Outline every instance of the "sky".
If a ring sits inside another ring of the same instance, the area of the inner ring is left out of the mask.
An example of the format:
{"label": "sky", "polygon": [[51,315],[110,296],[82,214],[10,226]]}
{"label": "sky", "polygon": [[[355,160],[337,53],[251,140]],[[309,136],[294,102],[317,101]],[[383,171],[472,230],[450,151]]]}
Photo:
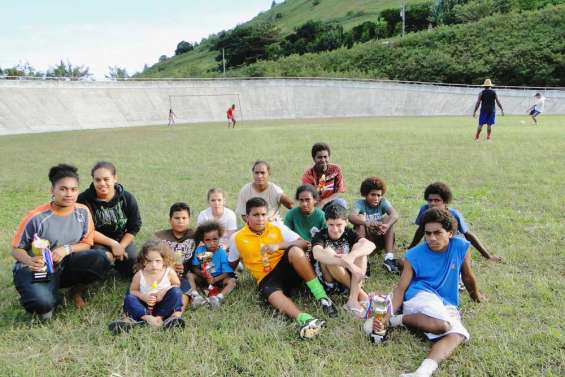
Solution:
{"label": "sky", "polygon": [[22,1],[0,0],[0,68],[6,68],[27,62],[37,70],[44,71],[56,65],[62,60],[71,64],[88,66],[96,79],[103,79],[110,66],[125,67],[130,75],[143,69],[144,64],[153,65],[161,55],[173,56],[178,42],[185,40],[192,43],[222,30],[227,30],[253,18],[260,12],[270,9],[272,0],[82,0],[28,0]]}

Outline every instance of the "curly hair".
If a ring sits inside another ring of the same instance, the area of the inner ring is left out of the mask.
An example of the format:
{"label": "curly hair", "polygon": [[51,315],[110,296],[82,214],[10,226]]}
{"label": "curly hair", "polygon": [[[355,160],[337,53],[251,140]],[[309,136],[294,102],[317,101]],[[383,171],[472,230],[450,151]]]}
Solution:
{"label": "curly hair", "polygon": [[307,185],[302,185],[298,187],[296,191],[295,198],[297,200],[299,200],[299,195],[303,192],[307,192],[311,193],[312,196],[315,201],[319,201],[319,194],[317,190],[311,185],[309,184],[305,184]]}
{"label": "curly hair", "polygon": [[311,153],[313,159],[314,159],[317,153],[321,151],[326,151],[328,152],[328,156],[331,156],[331,151],[330,146],[326,143],[316,143],[312,146]]}
{"label": "curly hair", "polygon": [[457,229],[457,221],[451,214],[448,210],[437,208],[430,208],[424,212],[421,219],[420,224],[421,229],[424,229],[426,224],[431,223],[440,223],[443,229],[449,232],[455,232]]}
{"label": "curly hair", "polygon": [[366,179],[361,183],[360,190],[360,194],[364,197],[366,197],[371,191],[376,190],[382,190],[382,192],[383,196],[386,192],[387,188],[385,181],[380,178],[375,176],[376,177],[370,177]]}
{"label": "curly hair", "polygon": [[150,240],[144,243],[138,255],[135,267],[135,271],[139,271],[143,269],[146,262],[147,256],[151,251],[155,251],[159,253],[163,259],[163,264],[167,267],[173,267],[175,264],[175,260],[172,252],[165,242],[159,240]]}
{"label": "curly hair", "polygon": [[219,222],[215,221],[207,221],[202,223],[196,228],[194,236],[196,246],[197,245],[205,240],[204,239],[205,234],[213,231],[217,231],[220,239],[224,233],[224,228]]}
{"label": "curly hair", "polygon": [[67,178],[73,178],[79,181],[78,170],[75,166],[70,165],[66,164],[59,164],[50,168],[49,172],[48,177],[53,187],[54,187],[57,182],[62,179]]}
{"label": "curly hair", "polygon": [[434,194],[439,195],[442,199],[445,204],[451,203],[452,197],[452,193],[449,187],[445,183],[439,182],[434,182],[426,187],[424,194],[424,200],[428,200],[429,195]]}

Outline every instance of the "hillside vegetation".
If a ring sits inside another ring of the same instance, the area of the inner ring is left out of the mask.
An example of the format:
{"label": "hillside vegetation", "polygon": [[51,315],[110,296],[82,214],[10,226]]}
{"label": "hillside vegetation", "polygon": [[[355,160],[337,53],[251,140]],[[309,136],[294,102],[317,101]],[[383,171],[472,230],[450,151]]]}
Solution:
{"label": "hillside vegetation", "polygon": [[206,38],[192,50],[166,59],[145,70],[139,77],[157,78],[172,77],[221,77],[221,50],[225,50],[227,76],[322,76],[464,83],[477,83],[488,76],[505,85],[563,86],[565,59],[565,6],[562,0],[445,0],[410,2],[406,10],[406,37],[400,38],[402,21],[398,2],[388,1],[289,0],[275,6],[246,23]]}

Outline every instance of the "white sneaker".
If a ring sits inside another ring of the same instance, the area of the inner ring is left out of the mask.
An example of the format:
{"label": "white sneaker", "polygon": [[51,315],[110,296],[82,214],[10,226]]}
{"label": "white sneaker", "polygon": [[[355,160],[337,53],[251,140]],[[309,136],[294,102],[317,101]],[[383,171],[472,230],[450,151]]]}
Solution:
{"label": "white sneaker", "polygon": [[194,294],[192,295],[191,296],[191,306],[194,308],[201,307],[199,306],[206,305],[208,302],[208,300],[207,300],[199,294]]}
{"label": "white sneaker", "polygon": [[208,301],[212,308],[219,308],[221,305],[223,300],[219,297],[217,296],[213,296],[208,298]]}

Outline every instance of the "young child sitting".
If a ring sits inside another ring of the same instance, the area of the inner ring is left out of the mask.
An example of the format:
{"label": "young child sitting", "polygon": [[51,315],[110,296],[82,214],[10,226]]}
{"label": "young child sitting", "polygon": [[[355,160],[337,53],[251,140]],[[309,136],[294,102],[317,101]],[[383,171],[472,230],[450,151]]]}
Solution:
{"label": "young child sitting", "polygon": [[134,326],[146,323],[153,327],[163,327],[167,328],[178,327],[184,327],[184,321],[181,317],[183,305],[179,279],[174,269],[174,259],[168,247],[158,240],[151,240],[144,244],[138,256],[135,274],[131,283],[129,292],[125,297],[123,307],[125,318],[111,323],[108,327],[112,333],[116,333],[128,331]]}
{"label": "young child sitting", "polygon": [[360,189],[360,193],[365,198],[356,201],[349,219],[358,235],[372,241],[376,245],[378,250],[384,249],[384,261],[383,265],[389,272],[399,274],[400,270],[394,258],[394,246],[395,238],[394,225],[399,218],[398,213],[390,203],[384,196],[387,188],[385,181],[378,177],[369,177],[362,182]]}
{"label": "young child sitting", "polygon": [[416,246],[421,240],[424,235],[424,230],[420,225],[423,214],[430,208],[436,208],[448,210],[457,222],[457,226],[454,232],[454,236],[462,236],[474,246],[481,254],[485,258],[492,261],[499,262],[503,259],[498,256],[491,255],[475,234],[470,231],[461,213],[457,209],[447,207],[452,199],[452,193],[450,189],[445,183],[439,182],[431,183],[425,190],[424,197],[428,204],[422,205],[414,223],[419,226],[415,233],[413,240],[408,248]]}
{"label": "young child sitting", "polygon": [[365,238],[359,237],[352,229],[347,227],[347,210],[340,205],[332,204],[325,209],[326,228],[317,233],[312,240],[312,249],[314,257],[317,262],[316,271],[321,280],[331,289],[335,282],[350,289],[348,300],[344,307],[358,318],[362,318],[364,309],[362,303],[366,302],[368,297],[362,286],[367,266],[367,258],[375,248],[375,244]]}
{"label": "young child sitting", "polygon": [[[458,278],[460,273],[471,298],[479,303],[483,298],[479,291],[471,266],[469,242],[459,237],[453,237],[457,227],[455,220],[446,209],[433,208],[426,211],[421,217],[420,225],[425,235],[425,242],[406,252],[403,269],[398,286],[394,289],[392,299],[392,312],[385,314],[381,321],[370,318],[367,322],[375,333],[383,332],[387,327],[405,326],[425,333],[428,339],[435,341],[427,357],[415,372],[400,375],[406,377],[429,377],[437,368],[439,363],[445,359],[462,343],[471,337],[460,319],[459,307],[460,301],[458,287]],[[403,314],[396,314],[401,310]]]}
{"label": "young child sitting", "polygon": [[[188,272],[187,277],[192,288],[190,293],[193,301],[202,301],[203,298],[197,290],[197,282],[204,283],[208,288],[208,301],[212,307],[219,307],[227,295],[236,287],[236,276],[228,261],[227,253],[221,245],[221,240],[224,230],[220,224],[214,221],[201,223],[197,228],[195,234],[196,241],[203,244],[196,249],[192,262],[192,271]],[[211,294],[215,289],[222,289],[219,294]]]}
{"label": "young child sitting", "polygon": [[[175,257],[175,269],[181,279],[181,289],[183,293],[183,308],[187,306],[189,302],[189,298],[187,294],[191,287],[186,277],[186,273],[190,268],[195,247],[194,232],[190,227],[190,218],[191,214],[190,207],[185,202],[177,202],[170,207],[169,214],[169,223],[171,228],[156,232],[154,236],[168,246]],[[200,305],[206,302],[195,303]]]}

